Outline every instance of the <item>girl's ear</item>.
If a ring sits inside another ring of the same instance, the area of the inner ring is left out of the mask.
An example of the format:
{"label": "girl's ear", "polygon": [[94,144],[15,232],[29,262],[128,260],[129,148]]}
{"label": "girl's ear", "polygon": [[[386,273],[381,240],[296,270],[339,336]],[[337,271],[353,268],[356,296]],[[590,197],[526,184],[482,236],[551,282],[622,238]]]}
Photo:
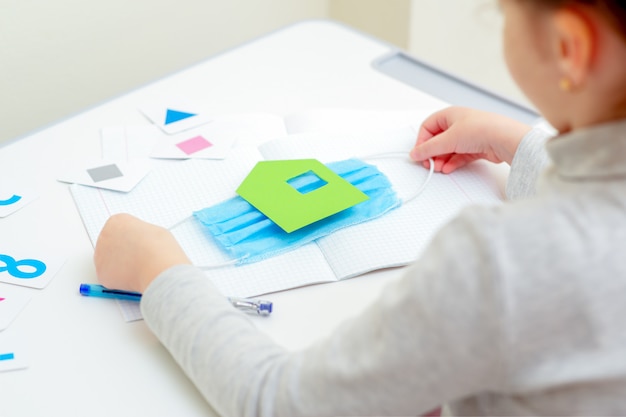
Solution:
{"label": "girl's ear", "polygon": [[562,87],[567,88],[575,88],[584,84],[591,68],[596,45],[594,37],[593,24],[586,12],[582,10],[569,7],[564,7],[555,11],[552,20],[554,30],[553,45],[559,71],[562,73]]}

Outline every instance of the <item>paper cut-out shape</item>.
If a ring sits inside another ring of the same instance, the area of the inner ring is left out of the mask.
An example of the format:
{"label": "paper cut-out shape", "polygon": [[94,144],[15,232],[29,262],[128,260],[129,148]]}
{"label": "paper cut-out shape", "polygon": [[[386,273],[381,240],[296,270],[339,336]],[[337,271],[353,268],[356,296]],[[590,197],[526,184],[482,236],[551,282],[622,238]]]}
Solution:
{"label": "paper cut-out shape", "polygon": [[320,162],[314,159],[261,161],[252,170],[244,180],[237,190],[238,194],[280,227],[289,233],[344,210],[368,199],[367,195]]}
{"label": "paper cut-out shape", "polygon": [[186,112],[171,109],[167,109],[166,116],[164,124],[167,125],[173,123],[196,116],[198,114]]}
{"label": "paper cut-out shape", "polygon": [[22,197],[17,195],[14,195],[8,199],[4,200],[0,200],[0,206],[6,206],[11,205],[16,203],[22,199]]}
{"label": "paper cut-out shape", "polygon": [[103,166],[89,169],[87,169],[87,172],[93,181],[96,182],[105,181],[110,179],[122,177],[123,174],[116,164],[111,164]]}
{"label": "paper cut-out shape", "polygon": [[186,154],[191,155],[210,147],[214,145],[202,136],[196,136],[194,137],[179,143],[175,145]]}

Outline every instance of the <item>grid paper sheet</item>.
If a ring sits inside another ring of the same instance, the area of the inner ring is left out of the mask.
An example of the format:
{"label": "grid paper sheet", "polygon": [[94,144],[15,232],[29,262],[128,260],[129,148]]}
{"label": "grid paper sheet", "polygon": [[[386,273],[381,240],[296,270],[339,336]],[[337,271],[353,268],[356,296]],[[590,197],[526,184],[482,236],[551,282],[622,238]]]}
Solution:
{"label": "grid paper sheet", "polygon": [[[241,148],[235,157],[222,161],[187,160],[158,165],[131,193],[122,193],[73,184],[71,191],[90,239],[94,245],[105,222],[112,214],[129,213],[149,222],[169,229],[176,225],[171,231],[193,263],[199,267],[219,265],[230,261],[192,216],[193,211],[216,204],[235,195],[234,191],[259,159],[259,152],[252,148]],[[310,244],[283,255],[253,264],[212,269],[207,274],[223,294],[230,296],[249,297],[304,285],[337,280],[316,244]]]}
{"label": "grid paper sheet", "polygon": [[240,147],[229,159],[218,161],[198,160],[176,161],[158,164],[138,186],[127,194],[73,184],[71,192],[93,244],[110,214],[125,212],[166,228],[171,228],[174,235],[194,264],[200,267],[223,264],[229,260],[192,216],[193,211],[216,204],[235,195],[235,190],[259,159],[276,159],[318,158],[322,163],[359,156],[375,165],[387,175],[400,197],[409,202],[377,219],[343,229],[296,250],[252,264],[239,266],[230,265],[207,271],[207,275],[223,294],[228,296],[251,297],[306,285],[335,281],[357,276],[373,270],[404,265],[416,259],[437,229],[470,203],[493,204],[501,201],[501,196],[485,165],[478,163],[449,175],[434,174],[422,193],[411,199],[427,177],[427,170],[408,160],[407,151],[413,145],[416,135],[415,127],[358,135],[308,134],[295,135],[265,143],[260,148]]}

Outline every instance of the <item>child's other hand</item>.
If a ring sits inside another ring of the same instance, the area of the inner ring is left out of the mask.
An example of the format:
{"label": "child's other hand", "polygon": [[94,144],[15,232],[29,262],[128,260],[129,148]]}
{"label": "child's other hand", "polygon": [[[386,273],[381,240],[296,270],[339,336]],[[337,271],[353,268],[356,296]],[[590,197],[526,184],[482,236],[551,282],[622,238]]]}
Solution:
{"label": "child's other hand", "polygon": [[427,118],[423,123],[420,129],[415,147],[411,150],[410,155],[415,161],[422,162],[427,169],[429,165],[428,157],[434,159],[434,170],[438,172],[449,173],[477,159],[485,159],[495,163],[506,162],[510,164],[521,140],[530,131],[530,126],[504,116],[492,113],[460,107],[451,107],[435,113]]}
{"label": "child's other hand", "polygon": [[179,264],[190,264],[189,260],[175,239],[169,231],[160,227],[144,222],[128,214],[117,214],[108,219],[98,239],[95,250],[94,257],[96,272],[99,280],[104,287],[143,292],[156,276],[170,267]]}

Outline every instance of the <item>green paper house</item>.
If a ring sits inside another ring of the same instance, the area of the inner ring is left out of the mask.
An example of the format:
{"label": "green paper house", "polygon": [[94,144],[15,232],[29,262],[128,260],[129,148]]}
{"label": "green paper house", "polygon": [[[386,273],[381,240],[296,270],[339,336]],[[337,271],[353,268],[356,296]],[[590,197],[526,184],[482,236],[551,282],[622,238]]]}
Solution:
{"label": "green paper house", "polygon": [[255,166],[237,189],[239,195],[284,230],[289,233],[344,210],[368,199],[367,195],[320,162],[314,159],[262,161]]}

